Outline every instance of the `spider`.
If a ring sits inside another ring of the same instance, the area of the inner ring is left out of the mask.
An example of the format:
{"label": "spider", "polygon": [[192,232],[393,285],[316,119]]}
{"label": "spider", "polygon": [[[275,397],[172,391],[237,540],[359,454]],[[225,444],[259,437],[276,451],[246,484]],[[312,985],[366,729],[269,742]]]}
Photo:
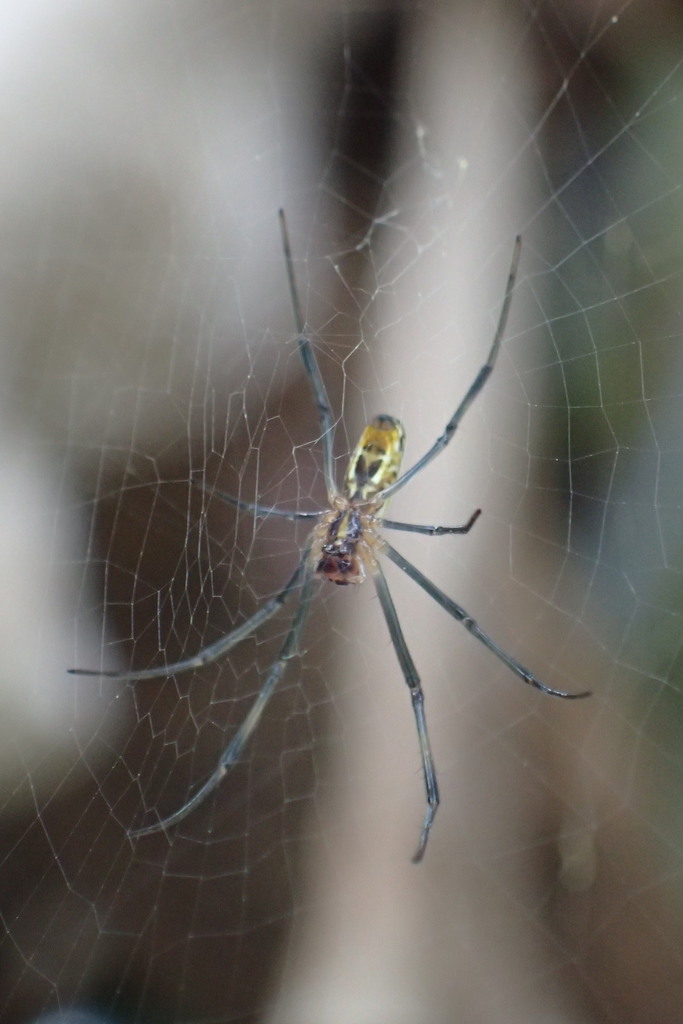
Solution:
{"label": "spider", "polygon": [[289,290],[298,337],[297,345],[319,415],[325,481],[330,505],[325,511],[303,511],[273,508],[247,502],[220,491],[212,492],[228,503],[255,516],[277,516],[289,520],[314,520],[314,525],[295,570],[279,592],[235,629],[189,658],[155,668],[121,671],[70,669],[70,673],[137,681],[170,676],[214,662],[261,628],[298,590],[299,602],[277,658],[268,671],[251,709],[220,757],[214,772],[179,809],[154,823],[130,832],[132,838],[167,830],[187,817],[213,792],[238,758],[257,726],[268,702],[289,661],[296,656],[318,576],[338,585],[358,584],[371,575],[410,697],[419,743],[426,794],[426,810],[413,863],[423,858],[440,800],[424,709],[424,696],[420,678],[411,657],[378,556],[385,555],[422,588],[434,601],[504,663],[523,682],[551,696],[567,699],[587,698],[589,692],[574,693],[550,688],[499,646],[463,608],[441,590],[379,534],[379,528],[435,536],[468,533],[482,512],[478,508],[462,526],[428,526],[393,521],[382,515],[386,501],[409,483],[446,448],[474,399],[481,392],[494,367],[505,330],[515,284],[522,238],[516,238],[500,315],[488,357],[437,440],[411,468],[400,474],[406,432],[398,418],[378,414],[365,429],[349,461],[342,494],[337,488],[334,475],[333,444],[334,425],[329,399],[302,315],[284,211],[278,211]]}

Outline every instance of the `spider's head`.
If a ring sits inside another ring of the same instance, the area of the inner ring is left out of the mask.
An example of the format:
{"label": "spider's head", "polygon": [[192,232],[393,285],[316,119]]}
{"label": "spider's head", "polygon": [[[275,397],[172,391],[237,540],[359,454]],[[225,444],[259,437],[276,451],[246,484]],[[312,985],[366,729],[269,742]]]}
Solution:
{"label": "spider's head", "polygon": [[347,585],[362,582],[365,576],[363,565],[358,556],[340,552],[324,552],[317,565],[316,572],[323,576],[328,580],[338,585]]}
{"label": "spider's head", "polygon": [[315,571],[330,581],[340,585],[346,585],[362,582],[365,577],[365,568],[357,549],[363,533],[361,514],[356,506],[348,503],[337,512],[330,513],[328,518],[321,523],[321,531],[319,535],[321,542],[320,555]]}

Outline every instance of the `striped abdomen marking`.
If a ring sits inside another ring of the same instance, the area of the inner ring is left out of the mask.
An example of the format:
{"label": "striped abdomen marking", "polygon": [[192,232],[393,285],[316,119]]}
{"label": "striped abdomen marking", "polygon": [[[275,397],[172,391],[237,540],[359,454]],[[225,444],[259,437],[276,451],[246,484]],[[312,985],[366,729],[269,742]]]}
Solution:
{"label": "striped abdomen marking", "polygon": [[346,495],[350,500],[362,502],[371,501],[376,495],[395,481],[399,474],[403,455],[405,439],[405,432],[400,420],[386,415],[379,415],[366,427],[351,457],[345,480]]}

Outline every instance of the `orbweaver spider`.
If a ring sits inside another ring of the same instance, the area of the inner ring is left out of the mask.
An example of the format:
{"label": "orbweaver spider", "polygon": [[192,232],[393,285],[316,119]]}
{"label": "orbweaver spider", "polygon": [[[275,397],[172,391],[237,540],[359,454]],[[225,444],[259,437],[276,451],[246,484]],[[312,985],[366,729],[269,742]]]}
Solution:
{"label": "orbweaver spider", "polygon": [[579,699],[589,696],[589,692],[572,693],[548,687],[500,647],[463,608],[444,593],[379,534],[379,527],[434,536],[468,533],[480,514],[479,509],[461,526],[427,526],[391,521],[382,515],[386,501],[404,487],[448,445],[466,411],[483,388],[494,367],[501,346],[513,294],[521,246],[520,236],[516,239],[499,320],[488,357],[438,439],[414,465],[400,476],[405,434],[401,421],[387,415],[376,416],[364,431],[350,459],[344,482],[344,493],[339,493],[334,479],[333,444],[334,427],[329,400],[302,316],[284,213],[279,211],[284,254],[301,358],[312,389],[319,416],[329,509],[312,512],[271,508],[239,500],[219,491],[213,492],[227,502],[256,516],[277,516],[290,520],[311,519],[315,524],[295,570],[281,590],[238,627],[192,656],[168,665],[136,671],[70,669],[70,673],[135,681],[163,677],[199,668],[222,657],[274,616],[296,591],[300,591],[299,603],[278,656],[272,665],[247,716],[220,757],[214,772],[185,804],[165,818],[129,833],[135,838],[166,830],[184,819],[211,794],[238,759],[258,723],[268,701],[289,660],[295,657],[310,607],[317,575],[339,585],[360,584],[368,574],[372,577],[400,667],[409,690],[419,742],[426,793],[426,809],[414,863],[422,860],[439,803],[439,791],[428,735],[421,682],[406,643],[378,556],[384,554],[417,583],[432,599],[513,671],[524,682],[547,694],[564,699]]}

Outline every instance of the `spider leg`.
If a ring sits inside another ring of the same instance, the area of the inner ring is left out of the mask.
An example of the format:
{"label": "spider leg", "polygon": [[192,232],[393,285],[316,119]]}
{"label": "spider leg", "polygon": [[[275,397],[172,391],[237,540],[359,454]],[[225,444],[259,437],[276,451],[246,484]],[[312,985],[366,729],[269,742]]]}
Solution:
{"label": "spider leg", "polygon": [[225,502],[242,510],[251,512],[257,516],[268,517],[272,516],[284,518],[288,520],[299,520],[316,518],[323,514],[323,511],[303,511],[275,508],[254,503],[247,502],[237,498],[224,491],[207,487],[202,481],[197,481],[196,485],[206,494],[216,497]]}
{"label": "spider leg", "polygon": [[121,680],[143,680],[166,677],[194,669],[215,661],[257,631],[259,627],[277,613],[287,600],[300,581],[308,562],[310,550],[309,542],[294,572],[281,591],[261,606],[251,617],[227,634],[190,657],[171,664],[140,670],[112,670],[71,668],[67,670],[69,674],[113,678]]}
{"label": "spider leg", "polygon": [[394,648],[396,652],[405,681],[409,688],[414,716],[419,740],[427,799],[427,807],[417,850],[412,860],[417,864],[423,857],[431,829],[439,804],[439,793],[434,764],[430,746],[424,710],[424,696],[420,679],[406,643],[386,580],[380,566],[376,565],[372,570],[374,582]]}
{"label": "spider leg", "polygon": [[408,470],[404,473],[392,484],[377,495],[380,500],[385,501],[404,486],[445,448],[452,438],[461,420],[474,400],[483,388],[493,369],[497,358],[506,326],[516,278],[521,246],[521,236],[516,236],[503,304],[493,341],[487,360],[478,372],[473,382],[440,436],[428,451]]}
{"label": "spider leg", "polygon": [[279,216],[290,294],[298,336],[298,346],[303,365],[310,382],[319,417],[323,452],[325,480],[329,495],[334,495],[336,491],[333,454],[334,426],[330,403],[310,339],[306,331],[297,289],[292,255],[284,211],[280,208]]}
{"label": "spider leg", "polygon": [[532,672],[523,666],[501,648],[496,643],[461,606],[451,599],[433,583],[419,570],[385,540],[382,540],[382,551],[412,579],[450,615],[462,624],[469,632],[502,661],[524,682],[549,695],[567,699],[581,699],[591,695],[590,691],[575,693],[559,690],[549,687],[536,678]]}
{"label": "spider leg", "polygon": [[309,571],[303,584],[300,602],[277,659],[272,665],[262,686],[246,717],[231,741],[221,755],[216,769],[194,795],[174,813],[152,825],[128,832],[130,838],[136,838],[167,829],[183,820],[211,794],[236,762],[259,722],[268,701],[286,668],[287,662],[297,654],[298,643],[309,612],[314,587],[316,579]]}
{"label": "spider leg", "polygon": [[433,536],[439,536],[449,534],[467,534],[478,518],[481,513],[481,509],[477,509],[471,516],[469,520],[464,525],[455,527],[437,526],[428,526],[404,523],[386,519],[382,519],[379,525],[384,528]]}

